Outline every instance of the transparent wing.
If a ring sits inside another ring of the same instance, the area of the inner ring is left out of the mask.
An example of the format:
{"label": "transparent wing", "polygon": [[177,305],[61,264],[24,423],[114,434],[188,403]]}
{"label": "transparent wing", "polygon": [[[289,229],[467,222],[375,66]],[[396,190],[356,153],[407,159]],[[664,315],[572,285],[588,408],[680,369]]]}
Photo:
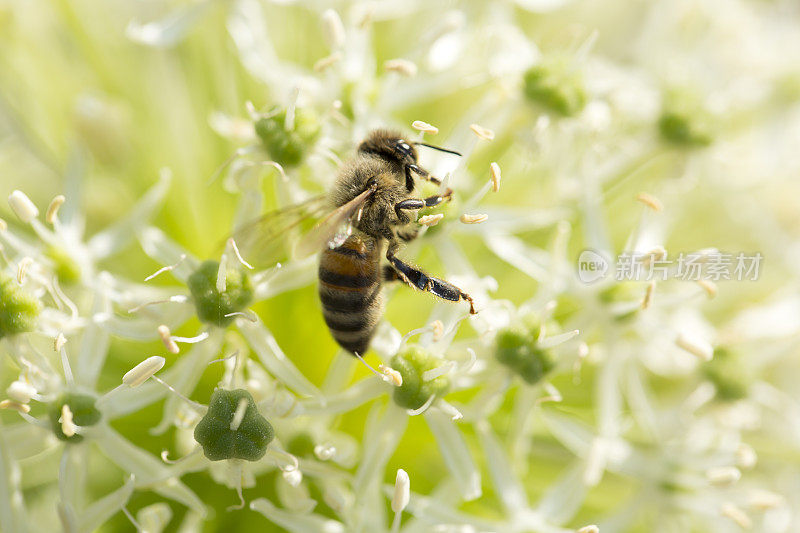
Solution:
{"label": "transparent wing", "polygon": [[335,209],[316,224],[298,243],[295,249],[296,256],[302,258],[317,252],[326,246],[333,248],[343,243],[352,231],[352,223],[355,218],[359,218],[360,211],[365,201],[376,191],[374,186],[367,189],[349,202]]}
{"label": "transparent wing", "polygon": [[235,241],[245,259],[259,267],[268,267],[292,257],[292,243],[322,217],[330,212],[326,195],[322,194],[297,204],[269,212],[237,228],[231,236]]}

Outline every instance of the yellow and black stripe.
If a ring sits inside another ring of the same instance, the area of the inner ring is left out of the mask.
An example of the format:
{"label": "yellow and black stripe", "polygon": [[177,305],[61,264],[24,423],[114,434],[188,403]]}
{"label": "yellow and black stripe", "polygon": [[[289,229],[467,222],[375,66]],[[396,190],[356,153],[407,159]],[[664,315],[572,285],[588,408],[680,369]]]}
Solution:
{"label": "yellow and black stripe", "polygon": [[322,305],[324,318],[335,340],[346,350],[363,355],[367,349],[383,310],[381,291],[380,249],[375,240],[365,236],[351,235],[340,247],[322,251],[319,268],[319,294]]}

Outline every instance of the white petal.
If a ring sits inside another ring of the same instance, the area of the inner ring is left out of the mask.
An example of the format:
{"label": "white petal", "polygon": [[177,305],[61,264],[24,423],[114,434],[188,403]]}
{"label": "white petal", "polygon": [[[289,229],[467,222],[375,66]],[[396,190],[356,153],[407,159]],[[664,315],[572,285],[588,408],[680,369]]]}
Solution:
{"label": "white petal", "polygon": [[115,514],[119,512],[128,501],[134,490],[134,482],[130,478],[123,486],[100,499],[94,502],[86,508],[80,511],[78,519],[78,531],[89,533],[96,531],[109,519]]}
{"label": "white petal", "polygon": [[172,511],[168,504],[162,502],[152,504],[139,510],[136,515],[136,519],[142,527],[147,533],[161,533],[166,526],[168,525],[172,518]]}
{"label": "white petal", "polygon": [[454,422],[446,415],[437,409],[430,409],[423,414],[435,438],[446,466],[457,482],[462,496],[467,501],[473,500],[481,496],[482,492],[481,485],[481,477],[465,443]]}
{"label": "white petal", "polygon": [[[88,388],[93,389],[106,358],[110,345],[110,335],[107,329],[91,320],[86,326],[81,336],[77,358],[77,364],[74,370],[74,376],[77,383]],[[92,311],[92,315],[104,313],[109,314],[113,312],[107,286],[101,279],[96,286]]]}
{"label": "white petal", "polygon": [[387,392],[388,388],[385,382],[369,376],[344,391],[321,398],[304,399],[299,402],[293,411],[293,415],[334,415],[350,411]]}
{"label": "white petal", "polygon": [[500,258],[537,281],[546,281],[548,276],[549,262],[549,254],[542,250],[535,249],[524,244],[522,240],[515,237],[498,235],[491,235],[484,239],[485,244]]}
{"label": "white petal", "polygon": [[514,473],[500,444],[487,423],[482,421],[477,427],[477,431],[485,456],[486,462],[495,490],[511,516],[519,509],[528,506],[527,498],[524,490]]}
{"label": "white petal", "polygon": [[[208,366],[209,362],[219,353],[224,336],[224,330],[215,328],[204,342],[193,345],[189,351],[180,357],[176,363],[163,375],[162,379],[178,391],[188,397],[194,390]],[[154,434],[160,434],[165,431],[175,422],[179,408],[184,401],[171,393],[165,401],[162,419],[158,426],[150,430]]]}
{"label": "white petal", "polygon": [[363,438],[363,448],[359,465],[353,484],[357,497],[364,495],[382,482],[386,464],[393,453],[407,426],[408,418],[404,410],[391,403],[386,406],[384,413],[380,414],[377,406],[370,412]]}
{"label": "white petal", "polygon": [[73,509],[81,509],[86,485],[86,477],[88,473],[87,463],[88,455],[88,448],[84,446],[65,446],[63,450],[61,459],[58,479],[59,491],[61,502],[69,505]]}
{"label": "white petal", "polygon": [[575,514],[579,509],[585,497],[587,490],[583,482],[584,464],[578,460],[574,465],[568,468],[555,483],[551,483],[541,498],[538,505],[537,510],[549,522],[560,524],[570,522]]}
{"label": "white petal", "polygon": [[250,503],[251,509],[262,514],[272,522],[293,533],[344,533],[345,529],[345,525],[337,521],[313,514],[307,515],[299,515],[285,511],[276,507],[269,501],[263,498],[259,498]]}
{"label": "white petal", "polygon": [[[165,266],[169,265],[173,265],[180,262],[170,273],[177,279],[185,282],[189,275],[195,271],[200,263],[198,259],[178,245],[164,234],[161,230],[151,227],[146,227],[139,234],[139,239],[145,253],[153,259]],[[180,261],[182,255],[186,258]]]}
{"label": "white petal", "polygon": [[259,301],[267,299],[279,294],[309,285],[317,280],[317,259],[314,255],[298,261],[292,261],[284,265],[279,269],[267,275],[267,279],[262,282],[256,283],[254,291],[254,301]]}
{"label": "white petal", "polygon": [[159,459],[131,443],[107,425],[92,426],[90,435],[104,454],[124,471],[134,475],[136,487],[145,486],[163,496],[184,504],[198,512],[205,514],[206,508],[202,501],[185,485],[173,476],[172,470]]}
{"label": "white petal", "polygon": [[27,533],[29,521],[27,517],[20,485],[21,477],[20,469],[10,454],[7,446],[6,436],[0,433],[0,527],[3,531]]}
{"label": "white petal", "polygon": [[553,436],[574,454],[579,457],[584,458],[588,456],[594,437],[588,426],[573,421],[561,415],[546,411],[542,411],[541,416]]}
{"label": "white petal", "polygon": [[[203,342],[193,345],[191,349],[181,355],[174,364],[161,374],[161,378],[183,394],[190,395],[200,378],[207,368],[208,363],[218,355],[224,333],[223,329],[212,331],[211,336]],[[160,400],[168,393],[166,388],[159,384],[148,381],[135,389],[123,388],[108,397],[102,404],[102,409],[106,419],[111,420],[139,410],[148,405]],[[158,426],[150,431],[157,434],[163,432],[173,423],[181,401],[171,394],[165,403],[163,419]]]}
{"label": "white petal", "polygon": [[286,356],[269,330],[260,322],[254,323],[249,321],[241,320],[237,322],[237,327],[256,353],[262,363],[272,375],[298,394],[310,397],[320,397],[321,393],[294,365]]}

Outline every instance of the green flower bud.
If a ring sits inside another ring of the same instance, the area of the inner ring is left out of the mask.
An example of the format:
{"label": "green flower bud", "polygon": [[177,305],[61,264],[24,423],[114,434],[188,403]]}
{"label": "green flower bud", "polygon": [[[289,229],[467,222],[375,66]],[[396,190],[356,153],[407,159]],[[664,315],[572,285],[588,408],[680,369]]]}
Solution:
{"label": "green flower bud", "polygon": [[450,380],[445,374],[428,381],[423,381],[423,373],[441,366],[445,361],[430,354],[418,347],[408,347],[393,357],[391,361],[391,367],[400,373],[403,381],[401,386],[395,388],[393,398],[396,404],[407,409],[417,409],[423,406],[431,396],[440,397],[446,394],[450,386]]}
{"label": "green flower bud", "polygon": [[661,136],[666,140],[677,145],[688,147],[701,147],[710,145],[714,138],[713,117],[703,106],[698,96],[687,90],[673,90],[668,92],[665,97],[658,125]]}
{"label": "green flower bud", "polygon": [[82,427],[91,426],[97,424],[101,418],[101,414],[94,404],[96,400],[93,396],[77,393],[66,393],[61,396],[51,405],[48,413],[51,426],[56,437],[61,440],[72,443],[76,443],[81,441],[85,438],[78,433],[68,436],[64,433],[62,424],[59,420],[62,418],[63,406],[67,405],[72,415],[72,422],[76,425]]}
{"label": "green flower bud", "polygon": [[41,304],[36,298],[24,291],[12,277],[0,271],[0,338],[18,333],[30,331],[34,328],[36,319],[41,310]]}
{"label": "green flower bud", "polygon": [[536,384],[555,367],[555,363],[549,351],[539,348],[537,340],[540,327],[531,320],[528,320],[528,324],[521,326],[513,326],[500,331],[495,339],[495,356],[500,363],[508,367],[528,384]]}
{"label": "green flower bud", "polygon": [[587,96],[581,74],[570,64],[562,59],[537,64],[529,69],[524,75],[524,94],[530,100],[546,108],[563,116],[573,116],[581,112],[587,102]]}
{"label": "green flower bud", "polygon": [[71,284],[80,280],[81,271],[79,266],[67,252],[62,248],[55,246],[50,246],[47,250],[46,254],[48,258],[52,260],[55,268],[55,272],[59,282],[63,284]]}
{"label": "green flower bud", "polygon": [[748,394],[749,384],[752,380],[738,355],[723,348],[716,348],[712,359],[703,365],[702,370],[703,375],[715,386],[717,398],[722,401],[735,401],[745,398]]}
{"label": "green flower bud", "polygon": [[221,294],[216,287],[219,262],[209,260],[202,263],[198,269],[189,276],[187,283],[195,304],[198,316],[201,321],[225,327],[231,323],[234,317],[225,317],[230,313],[242,311],[252,301],[253,292],[247,272],[237,269],[228,269],[226,277],[226,289]]}
{"label": "green flower bud", "polygon": [[[205,456],[212,461],[231,459],[242,459],[250,461],[257,461],[265,455],[268,444],[274,439],[274,431],[270,423],[259,413],[254,400],[250,393],[242,389],[231,390],[217,389],[212,394],[207,413],[195,427],[194,438],[202,446]],[[244,412],[240,411],[239,403],[245,401]]]}
{"label": "green flower bud", "polygon": [[294,127],[287,131],[285,124],[286,120],[286,109],[275,106],[265,116],[258,119],[255,124],[255,131],[273,160],[284,166],[293,166],[299,164],[320,135],[321,128],[318,116],[311,108],[295,108]]}

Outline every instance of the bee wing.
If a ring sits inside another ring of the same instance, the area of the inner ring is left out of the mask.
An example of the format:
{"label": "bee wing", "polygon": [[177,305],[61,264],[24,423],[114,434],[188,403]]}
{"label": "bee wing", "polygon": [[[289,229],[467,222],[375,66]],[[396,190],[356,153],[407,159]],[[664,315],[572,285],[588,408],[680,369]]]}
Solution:
{"label": "bee wing", "polygon": [[291,250],[290,241],[294,233],[301,232],[305,224],[318,220],[330,211],[327,204],[327,196],[323,194],[297,204],[269,212],[239,227],[231,236],[235,241],[246,260],[262,267],[272,266],[277,262],[287,259],[291,256]]}
{"label": "bee wing", "polygon": [[306,234],[302,237],[295,248],[295,257],[302,258],[317,252],[325,246],[332,248],[342,244],[352,230],[352,220],[366,201],[375,191],[375,187],[370,187],[361,193],[349,202],[337,208],[322,219]]}

